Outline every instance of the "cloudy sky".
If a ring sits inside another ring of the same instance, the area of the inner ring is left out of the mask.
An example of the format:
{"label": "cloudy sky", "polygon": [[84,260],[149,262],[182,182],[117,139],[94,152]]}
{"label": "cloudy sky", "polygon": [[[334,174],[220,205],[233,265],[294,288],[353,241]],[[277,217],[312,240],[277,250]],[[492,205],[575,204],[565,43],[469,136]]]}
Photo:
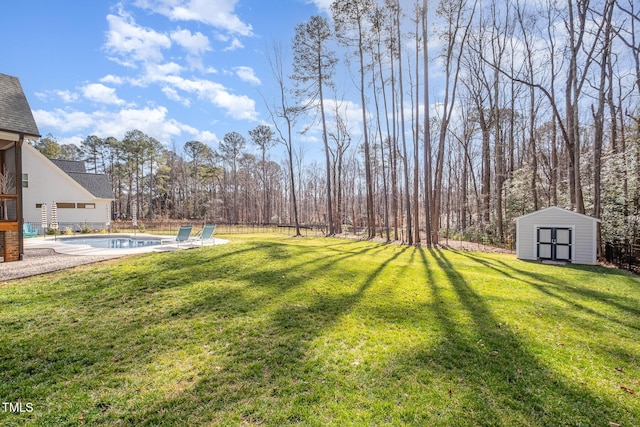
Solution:
{"label": "cloudy sky", "polygon": [[247,136],[247,131],[268,120],[262,95],[269,96],[273,79],[265,52],[274,40],[279,40],[285,48],[289,47],[295,25],[327,10],[330,0],[99,0],[22,0],[4,2],[3,7],[3,24],[0,28],[1,60],[0,73],[16,76],[20,79],[42,135],[52,134],[60,143],[78,143],[89,135],[123,137],[127,130],[139,129],[169,146],[174,143],[180,147],[187,141],[196,139],[215,147],[227,132],[236,131]]}

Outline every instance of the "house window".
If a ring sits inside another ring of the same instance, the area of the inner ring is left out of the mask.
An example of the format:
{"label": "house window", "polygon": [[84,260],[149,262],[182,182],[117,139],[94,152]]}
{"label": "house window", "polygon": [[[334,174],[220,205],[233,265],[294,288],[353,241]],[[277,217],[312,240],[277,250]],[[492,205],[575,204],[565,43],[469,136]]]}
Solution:
{"label": "house window", "polygon": [[28,179],[28,175],[27,173],[23,173],[22,176],[22,188],[28,188],[29,181]]}
{"label": "house window", "polygon": [[41,209],[43,204],[41,203],[36,203],[36,209]]}
{"label": "house window", "polygon": [[76,205],[75,203],[65,203],[59,202],[55,204],[57,204],[57,208],[60,209],[73,209],[77,206]]}
{"label": "house window", "polygon": [[95,209],[95,203],[77,203],[77,208],[82,209]]}

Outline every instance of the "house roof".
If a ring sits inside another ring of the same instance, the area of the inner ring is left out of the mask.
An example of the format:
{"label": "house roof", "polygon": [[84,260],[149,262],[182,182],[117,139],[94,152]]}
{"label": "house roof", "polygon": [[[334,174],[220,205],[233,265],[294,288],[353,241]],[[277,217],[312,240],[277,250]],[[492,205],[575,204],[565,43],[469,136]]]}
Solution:
{"label": "house roof", "polygon": [[82,173],[87,173],[84,161],[65,160],[59,159],[50,159],[54,164],[67,173],[71,172]]}
{"label": "house roof", "polygon": [[587,218],[593,221],[600,222],[602,220],[590,216],[578,213],[565,209],[555,206],[550,206],[550,207],[529,213],[521,216],[514,219],[514,222],[524,218],[540,214],[540,213],[548,211],[556,211],[584,218]]}
{"label": "house roof", "polygon": [[0,130],[16,133],[21,133],[29,136],[40,137],[39,132],[30,107],[18,78],[0,73]]}
{"label": "house roof", "polygon": [[113,191],[107,175],[101,174],[86,173],[66,172],[67,174],[97,198],[108,199],[113,199]]}
{"label": "house roof", "polygon": [[113,199],[113,191],[107,175],[101,174],[87,173],[84,161],[78,161],[54,159],[50,159],[55,165],[72,178],[95,197],[105,199]]}

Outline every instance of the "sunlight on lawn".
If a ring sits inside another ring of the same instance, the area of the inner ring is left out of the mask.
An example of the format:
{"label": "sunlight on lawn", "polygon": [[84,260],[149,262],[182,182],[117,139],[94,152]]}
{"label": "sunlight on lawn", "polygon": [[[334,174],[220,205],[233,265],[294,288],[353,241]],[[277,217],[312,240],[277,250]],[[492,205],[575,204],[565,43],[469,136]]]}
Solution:
{"label": "sunlight on lawn", "polygon": [[16,425],[42,424],[137,425],[261,424],[350,425],[554,425],[635,424],[639,423],[640,280],[625,273],[596,267],[548,266],[515,260],[511,255],[435,250],[332,239],[293,239],[282,236],[260,236],[217,247],[201,248],[178,253],[143,255],[15,282],[0,288],[2,399],[34,403],[32,413],[0,412],[0,422]]}

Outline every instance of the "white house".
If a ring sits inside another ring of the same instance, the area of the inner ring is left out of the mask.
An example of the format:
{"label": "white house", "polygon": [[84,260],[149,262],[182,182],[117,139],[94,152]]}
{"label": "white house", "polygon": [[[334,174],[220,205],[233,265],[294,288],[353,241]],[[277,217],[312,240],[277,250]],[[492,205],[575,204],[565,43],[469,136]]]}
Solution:
{"label": "white house", "polygon": [[567,261],[578,264],[596,264],[597,252],[597,227],[600,220],[586,215],[580,214],[554,206],[516,218],[516,252],[517,258],[527,260],[540,260]]}
{"label": "white house", "polygon": [[87,173],[84,162],[80,161],[56,160],[50,160],[29,144],[24,144],[22,157],[23,171],[23,214],[25,223],[30,223],[42,233],[42,204],[47,204],[47,222],[51,223],[51,206],[54,201],[57,206],[57,219],[61,229],[69,228],[76,229],[87,227],[91,229],[104,229],[111,218],[111,205],[113,198],[112,189],[107,176],[103,174]]}

